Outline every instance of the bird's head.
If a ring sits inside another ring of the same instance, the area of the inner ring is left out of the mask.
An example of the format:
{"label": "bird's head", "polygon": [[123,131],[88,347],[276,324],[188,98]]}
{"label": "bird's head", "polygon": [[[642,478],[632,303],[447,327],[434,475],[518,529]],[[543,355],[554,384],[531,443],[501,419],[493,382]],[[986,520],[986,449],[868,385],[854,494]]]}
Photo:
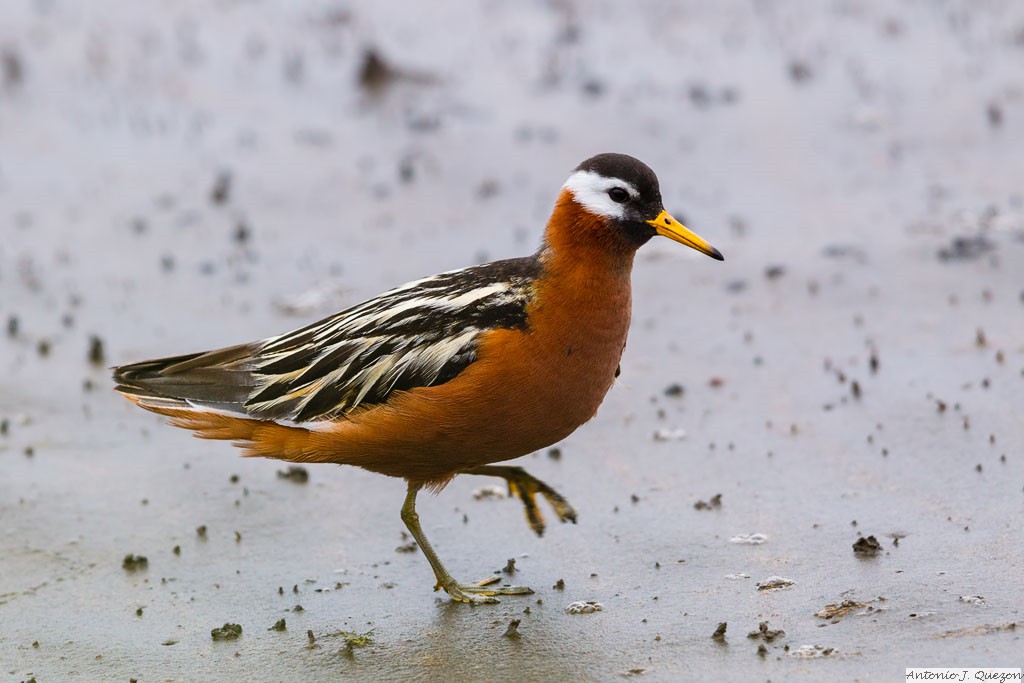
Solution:
{"label": "bird's head", "polygon": [[590,158],[579,165],[569,177],[563,188],[571,194],[576,205],[604,221],[628,242],[638,247],[656,235],[661,235],[690,247],[718,260],[724,260],[722,254],[705,240],[684,226],[664,209],[657,177],[648,166],[631,156],[613,153],[604,153]]}

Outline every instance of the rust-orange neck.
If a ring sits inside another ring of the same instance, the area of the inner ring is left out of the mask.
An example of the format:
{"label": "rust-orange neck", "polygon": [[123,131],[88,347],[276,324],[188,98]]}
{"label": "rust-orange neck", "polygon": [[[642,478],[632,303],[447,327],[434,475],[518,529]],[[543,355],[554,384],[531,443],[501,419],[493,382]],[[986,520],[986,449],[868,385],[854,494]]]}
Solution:
{"label": "rust-orange neck", "polygon": [[545,269],[550,274],[572,270],[589,270],[623,278],[628,280],[637,246],[628,241],[606,220],[587,211],[577,204],[568,190],[563,190],[560,194],[546,228],[540,257]]}

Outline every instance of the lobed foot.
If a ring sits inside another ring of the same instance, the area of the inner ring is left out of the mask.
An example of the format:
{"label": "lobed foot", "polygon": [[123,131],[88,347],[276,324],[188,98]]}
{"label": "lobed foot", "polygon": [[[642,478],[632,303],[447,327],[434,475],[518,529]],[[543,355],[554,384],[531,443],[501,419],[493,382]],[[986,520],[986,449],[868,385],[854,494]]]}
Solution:
{"label": "lobed foot", "polygon": [[576,524],[576,512],[564,497],[545,483],[529,474],[520,468],[509,468],[518,471],[506,477],[510,496],[515,495],[522,501],[527,519],[530,526],[538,536],[542,536],[545,529],[544,518],[535,499],[536,494],[542,495],[551,506],[560,522],[564,523],[568,521]]}
{"label": "lobed foot", "polygon": [[494,576],[472,584],[459,584],[453,580],[447,585],[437,584],[435,590],[444,589],[453,600],[473,604],[489,604],[498,603],[497,595],[523,595],[534,594],[533,590],[526,586],[494,586],[500,579]]}
{"label": "lobed foot", "polygon": [[537,494],[542,495],[552,507],[559,520],[563,523],[567,521],[576,522],[576,512],[564,497],[542,481],[528,474],[522,467],[486,465],[467,470],[463,473],[468,474],[502,477],[506,480],[510,496],[517,496],[523,504],[528,523],[538,536],[542,536],[545,529],[545,522],[535,498]]}

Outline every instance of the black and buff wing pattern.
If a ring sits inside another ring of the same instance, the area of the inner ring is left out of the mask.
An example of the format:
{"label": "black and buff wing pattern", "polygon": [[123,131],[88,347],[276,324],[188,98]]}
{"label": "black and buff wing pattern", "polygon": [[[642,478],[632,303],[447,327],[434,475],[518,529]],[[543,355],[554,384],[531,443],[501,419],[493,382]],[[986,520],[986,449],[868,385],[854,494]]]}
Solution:
{"label": "black and buff wing pattern", "polygon": [[536,256],[489,263],[410,282],[325,319],[289,333],[250,344],[210,352],[144,362],[115,369],[118,391],[138,398],[142,405],[164,406],[183,405],[240,414],[252,418],[290,424],[314,422],[339,416],[356,408],[384,402],[392,392],[447,383],[475,360],[479,335],[489,330],[525,328],[526,310],[540,266]]}

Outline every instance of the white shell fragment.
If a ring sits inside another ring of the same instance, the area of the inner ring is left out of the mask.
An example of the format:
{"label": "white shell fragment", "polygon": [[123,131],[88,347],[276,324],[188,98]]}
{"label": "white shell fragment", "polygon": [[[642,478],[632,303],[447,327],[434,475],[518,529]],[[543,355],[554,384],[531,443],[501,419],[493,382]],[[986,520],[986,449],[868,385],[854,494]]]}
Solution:
{"label": "white shell fragment", "polygon": [[599,602],[592,600],[586,601],[577,601],[570,604],[565,608],[566,613],[571,614],[589,614],[594,612],[603,611],[603,605]]}
{"label": "white shell fragment", "polygon": [[683,440],[686,436],[685,430],[680,428],[670,429],[662,428],[656,430],[653,434],[654,441],[662,442]]}
{"label": "white shell fragment", "polygon": [[837,654],[835,648],[825,648],[819,645],[803,645],[799,647],[791,650],[788,654],[792,657],[805,659],[827,657]]}
{"label": "white shell fragment", "polygon": [[958,597],[959,601],[964,603],[987,607],[988,604],[984,596],[976,595],[962,595]]}
{"label": "white shell fragment", "polygon": [[750,534],[739,534],[729,539],[729,542],[734,544],[749,545],[759,545],[767,542],[768,536],[763,533],[754,533]]}
{"label": "white shell fragment", "polygon": [[480,500],[492,498],[497,499],[503,499],[507,497],[505,489],[499,486],[489,486],[480,488],[473,491],[473,498],[476,500]]}

